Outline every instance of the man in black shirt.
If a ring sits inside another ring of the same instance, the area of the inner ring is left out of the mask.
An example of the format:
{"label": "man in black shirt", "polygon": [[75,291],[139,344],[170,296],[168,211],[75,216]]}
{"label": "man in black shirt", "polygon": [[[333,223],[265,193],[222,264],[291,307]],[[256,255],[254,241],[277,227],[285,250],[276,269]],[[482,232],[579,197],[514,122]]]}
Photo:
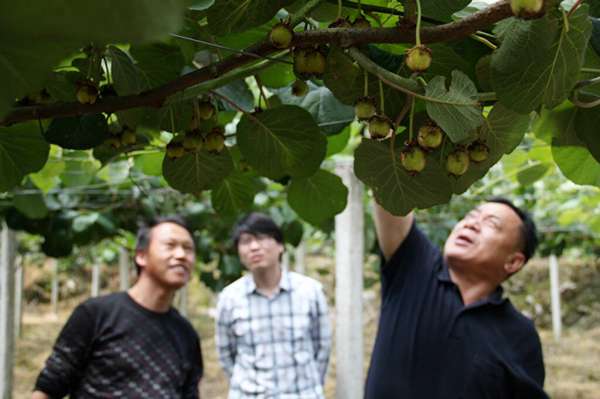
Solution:
{"label": "man in black shirt", "polygon": [[203,368],[199,338],[190,323],[181,316],[171,305],[175,292],[188,282],[195,262],[195,248],[191,233],[181,218],[160,218],[138,232],[135,260],[139,276],[134,286],[128,291],[88,300],[76,308],[61,332],[51,354],[37,380],[32,399],[62,398],[68,395],[72,398],[199,398],[198,387]]}
{"label": "man in black shirt", "polygon": [[501,283],[522,268],[534,252],[537,244],[535,226],[529,216],[505,199],[492,199],[469,212],[453,229],[445,244],[443,254],[423,234],[416,225],[412,213],[404,217],[395,217],[375,204],[375,217],[378,240],[386,263],[382,268],[382,300],[380,320],[366,385],[366,399],[435,398],[449,399],[520,398],[535,399],[548,397],[543,390],[545,374],[540,340],[532,322],[519,313],[502,294]]}

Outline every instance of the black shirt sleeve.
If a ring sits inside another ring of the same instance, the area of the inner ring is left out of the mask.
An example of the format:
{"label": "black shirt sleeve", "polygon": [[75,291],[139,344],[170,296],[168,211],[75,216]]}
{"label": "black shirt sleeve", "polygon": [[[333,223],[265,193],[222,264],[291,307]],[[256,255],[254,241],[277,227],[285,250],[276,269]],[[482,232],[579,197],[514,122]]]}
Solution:
{"label": "black shirt sleeve", "polygon": [[408,279],[414,279],[423,280],[429,278],[434,267],[439,263],[435,261],[440,257],[440,252],[438,248],[432,244],[419,228],[415,221],[413,224],[407,236],[386,264],[382,258],[382,266],[381,270],[382,282],[382,296],[385,297],[393,288],[403,284]]}
{"label": "black shirt sleeve", "polygon": [[51,354],[47,360],[44,368],[38,376],[35,386],[35,390],[41,391],[53,398],[62,398],[69,394],[77,384],[86,366],[94,334],[94,320],[85,302],[79,305],[73,312],[58,337]]}

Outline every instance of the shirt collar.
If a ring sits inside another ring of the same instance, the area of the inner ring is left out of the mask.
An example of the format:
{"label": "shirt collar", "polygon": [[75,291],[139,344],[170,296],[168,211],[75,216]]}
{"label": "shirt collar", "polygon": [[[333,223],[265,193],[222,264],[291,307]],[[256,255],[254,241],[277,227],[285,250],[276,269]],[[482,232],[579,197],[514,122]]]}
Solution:
{"label": "shirt collar", "polygon": [[[486,304],[499,305],[506,301],[503,295],[504,293],[503,287],[499,285],[489,296],[469,306],[469,307],[478,306]],[[440,269],[437,274],[438,280],[444,283],[454,284],[451,278],[447,264],[443,262],[440,267]]]}
{"label": "shirt collar", "polygon": [[[291,291],[292,288],[290,279],[290,275],[287,269],[282,267],[282,271],[281,278],[279,284],[280,291]],[[245,290],[246,296],[256,292],[256,285],[251,273],[247,273],[246,278],[245,286]]]}

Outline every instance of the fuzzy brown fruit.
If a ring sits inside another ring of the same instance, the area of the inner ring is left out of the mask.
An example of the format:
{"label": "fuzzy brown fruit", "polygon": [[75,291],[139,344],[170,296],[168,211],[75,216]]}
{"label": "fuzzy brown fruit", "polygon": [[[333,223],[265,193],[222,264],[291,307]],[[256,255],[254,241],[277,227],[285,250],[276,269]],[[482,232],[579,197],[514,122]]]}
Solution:
{"label": "fuzzy brown fruit", "polygon": [[454,151],[448,155],[446,162],[446,169],[449,174],[456,176],[460,176],[466,173],[469,167],[470,162],[469,155],[465,150],[460,149]]}
{"label": "fuzzy brown fruit", "polygon": [[352,24],[352,27],[358,29],[366,29],[371,28],[371,24],[370,23],[363,15],[358,15],[355,19]]}
{"label": "fuzzy brown fruit", "polygon": [[120,148],[122,144],[120,138],[117,136],[112,136],[105,140],[104,143],[106,145],[116,149]]}
{"label": "fuzzy brown fruit", "polygon": [[352,26],[351,22],[349,21],[348,17],[340,17],[333,22],[327,27],[332,28],[351,28]]}
{"label": "fuzzy brown fruit", "polygon": [[424,149],[428,150],[432,150],[437,148],[441,145],[443,138],[443,133],[440,127],[428,125],[425,125],[420,127],[418,131],[417,140],[420,146]]}
{"label": "fuzzy brown fruit", "polygon": [[389,136],[393,128],[393,123],[389,118],[384,115],[373,115],[369,120],[369,124],[368,126],[370,137],[374,139],[380,140],[384,139]]}
{"label": "fuzzy brown fruit", "polygon": [[289,48],[293,39],[294,34],[292,28],[286,23],[281,22],[273,26],[269,34],[269,40],[273,46],[279,49],[284,49]]}
{"label": "fuzzy brown fruit", "polygon": [[402,150],[400,154],[400,159],[401,163],[405,170],[406,170],[412,174],[415,174],[421,172],[425,168],[426,164],[426,155],[424,151],[419,147],[415,145],[409,145]]}
{"label": "fuzzy brown fruit", "polygon": [[319,77],[323,75],[326,69],[326,58],[324,54],[319,50],[309,50],[306,55],[306,60],[307,72],[317,77]]}
{"label": "fuzzy brown fruit", "polygon": [[187,131],[182,143],[185,150],[192,152],[197,151],[201,149],[203,145],[203,137],[199,131]]}
{"label": "fuzzy brown fruit", "polygon": [[301,97],[305,96],[308,92],[309,88],[306,82],[302,80],[299,79],[294,82],[292,86],[291,91],[294,96]]}
{"label": "fuzzy brown fruit", "polygon": [[406,57],[405,61],[410,70],[414,72],[423,72],[427,70],[430,66],[432,61],[432,53],[430,49],[423,45],[418,45],[420,46],[415,46],[408,50],[407,49]]}
{"label": "fuzzy brown fruit", "polygon": [[472,143],[468,148],[469,156],[470,160],[474,162],[483,162],[488,158],[490,150],[488,146],[483,143],[479,141]]}
{"label": "fuzzy brown fruit", "polygon": [[77,83],[77,87],[76,96],[78,101],[82,104],[94,104],[98,97],[99,92],[97,87],[90,81],[82,81]]}
{"label": "fuzzy brown fruit", "polygon": [[179,140],[172,140],[167,146],[167,157],[171,159],[175,159],[180,158],[185,154],[185,149],[182,144],[183,143]]}
{"label": "fuzzy brown fruit", "polygon": [[544,9],[544,0],[511,0],[510,4],[512,12],[516,16],[520,18],[527,19],[534,18],[540,16]]}
{"label": "fuzzy brown fruit", "polygon": [[376,114],[376,104],[374,98],[369,96],[365,96],[357,99],[354,105],[355,113],[358,120],[368,120]]}
{"label": "fuzzy brown fruit", "polygon": [[214,116],[215,112],[215,108],[213,104],[209,101],[202,101],[198,103],[197,111],[198,109],[198,116],[203,120],[208,120],[210,119]]}
{"label": "fuzzy brown fruit", "polygon": [[137,139],[135,132],[129,128],[124,128],[122,133],[121,136],[121,144],[124,146],[132,145],[136,143]]}
{"label": "fuzzy brown fruit", "polygon": [[204,143],[204,147],[207,151],[219,153],[224,149],[224,143],[225,139],[223,129],[219,127],[215,127],[206,137]]}

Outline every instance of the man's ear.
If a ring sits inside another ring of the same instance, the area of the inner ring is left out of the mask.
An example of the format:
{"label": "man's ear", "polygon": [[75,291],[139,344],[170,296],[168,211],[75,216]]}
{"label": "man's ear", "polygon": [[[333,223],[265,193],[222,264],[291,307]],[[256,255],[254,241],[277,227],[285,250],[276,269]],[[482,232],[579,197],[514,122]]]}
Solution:
{"label": "man's ear", "polygon": [[147,262],[147,255],[145,251],[136,251],[135,256],[135,261],[138,266],[142,267],[142,268],[146,266]]}
{"label": "man's ear", "polygon": [[524,266],[525,262],[525,255],[521,252],[516,252],[508,256],[506,263],[505,261],[504,267],[505,271],[509,276],[519,271]]}

